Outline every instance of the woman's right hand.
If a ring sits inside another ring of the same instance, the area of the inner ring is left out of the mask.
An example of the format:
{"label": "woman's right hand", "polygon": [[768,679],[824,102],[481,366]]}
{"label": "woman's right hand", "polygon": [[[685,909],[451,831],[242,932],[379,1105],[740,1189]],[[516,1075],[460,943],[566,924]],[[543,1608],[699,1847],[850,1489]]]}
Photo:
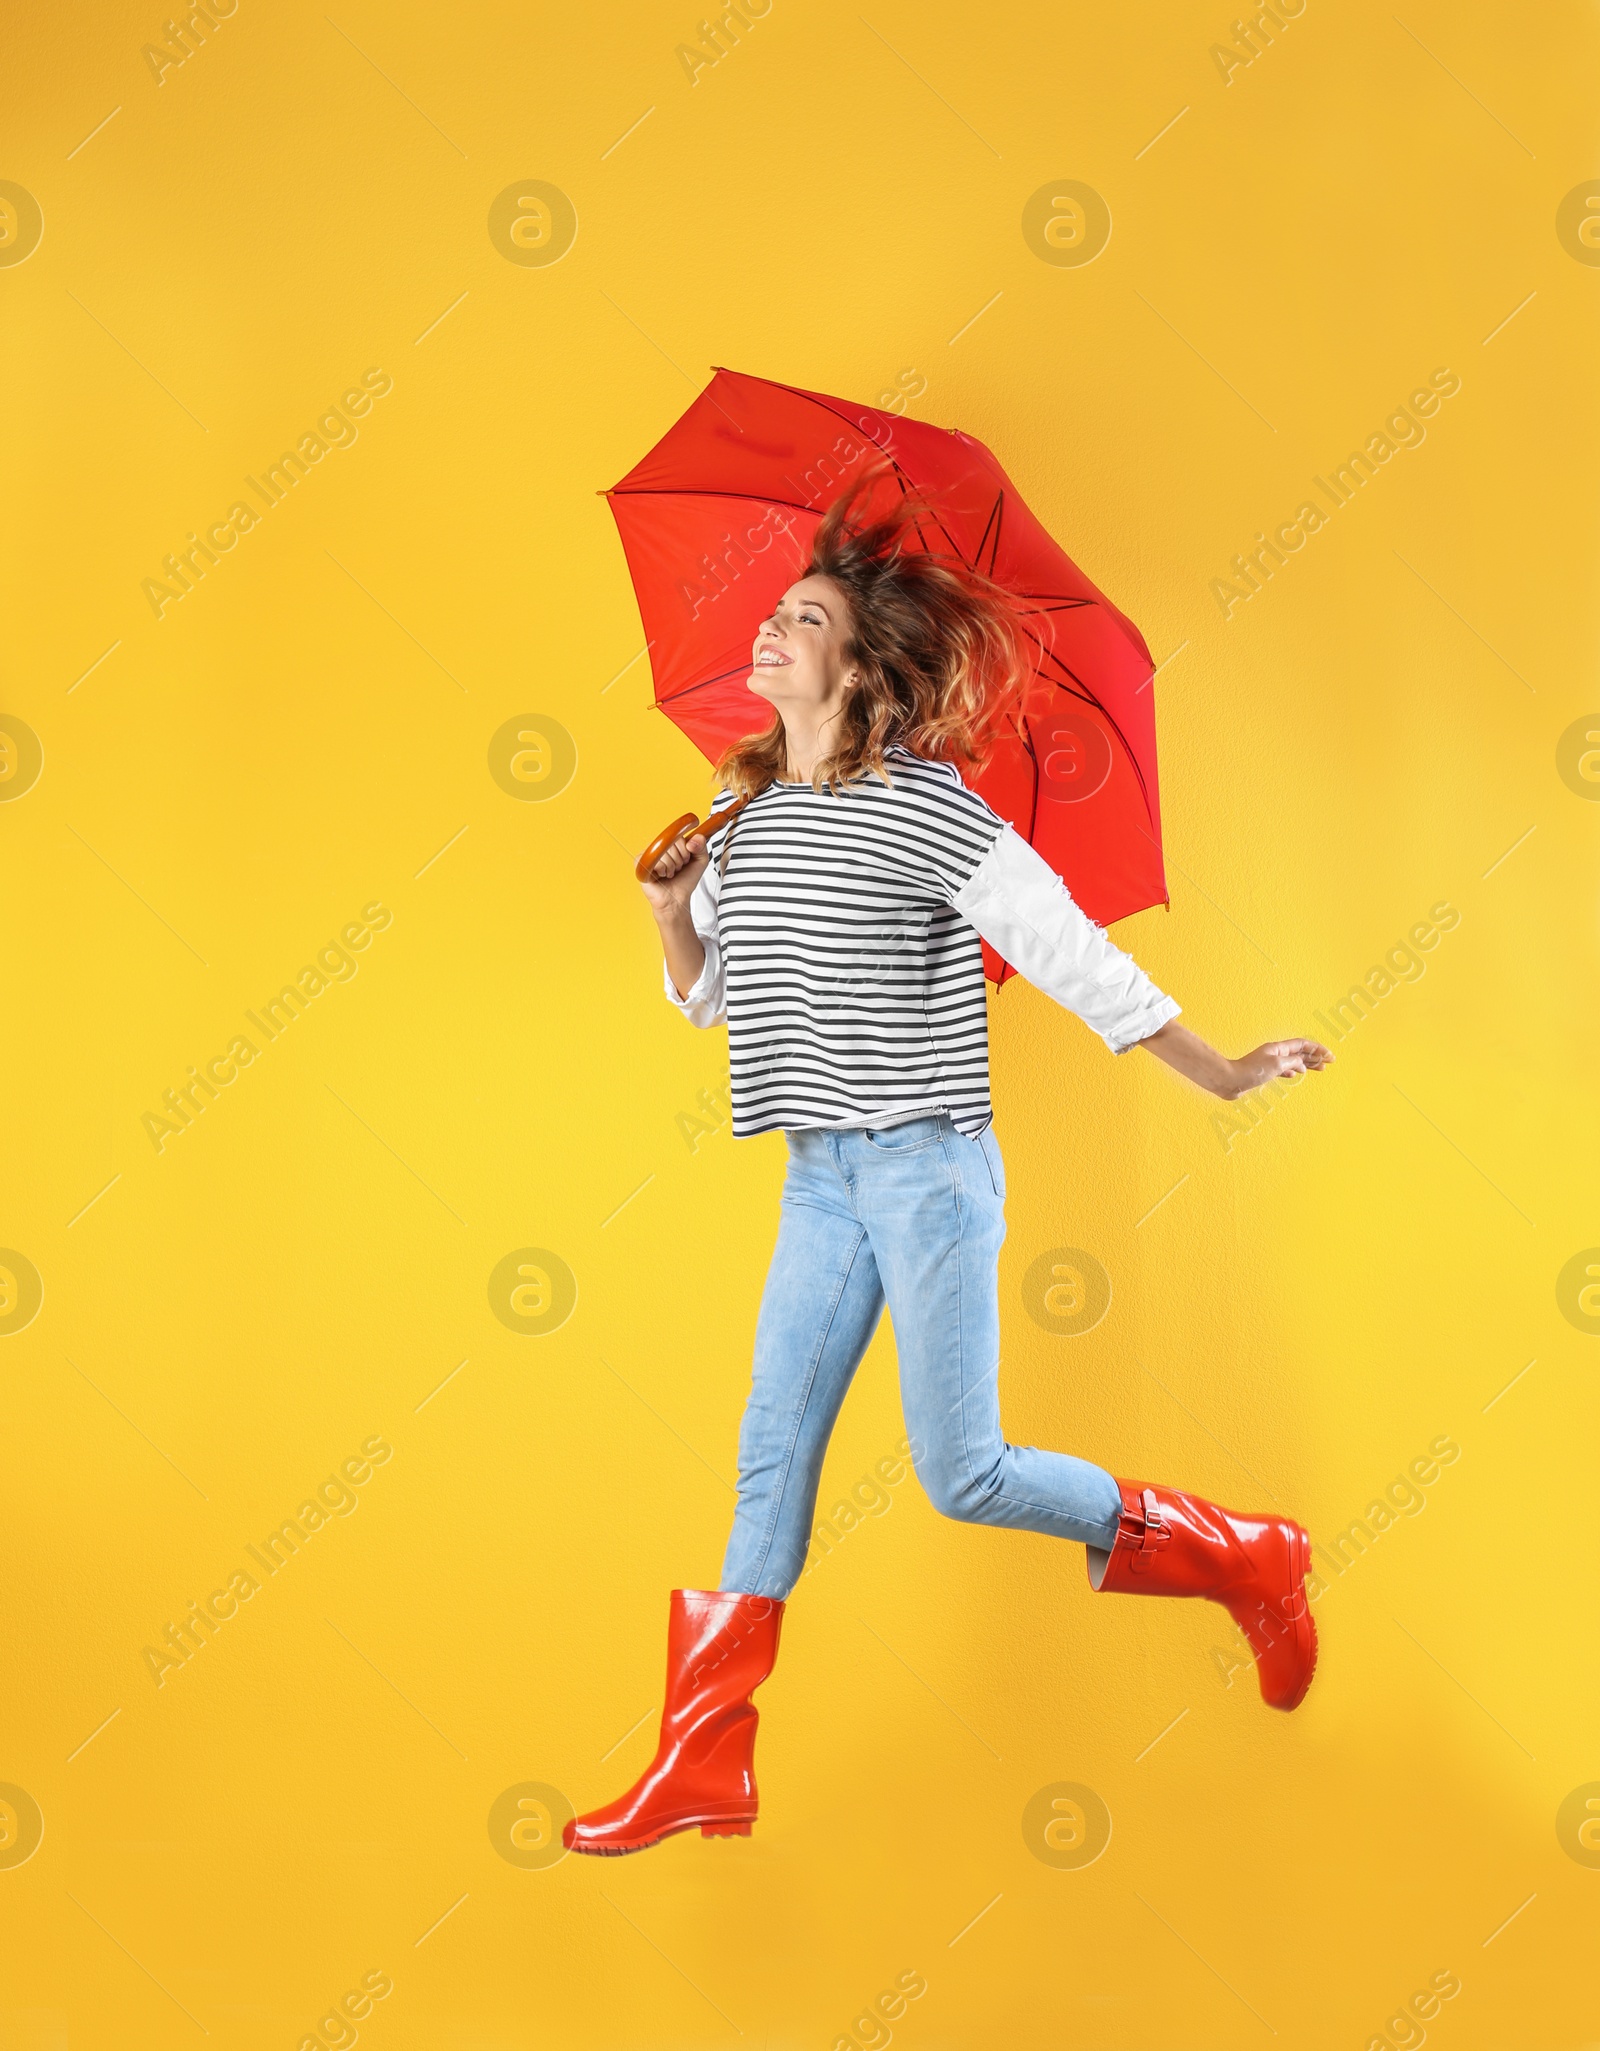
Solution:
{"label": "woman's right hand", "polygon": [[641,888],[658,919],[687,915],[692,894],[709,860],[704,839],[698,832],[678,837],[642,882]]}

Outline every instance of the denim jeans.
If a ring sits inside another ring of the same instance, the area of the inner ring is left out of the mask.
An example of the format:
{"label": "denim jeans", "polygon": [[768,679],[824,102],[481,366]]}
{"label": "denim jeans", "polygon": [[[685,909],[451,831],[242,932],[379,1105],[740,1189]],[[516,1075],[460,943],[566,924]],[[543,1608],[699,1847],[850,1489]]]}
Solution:
{"label": "denim jeans", "polygon": [[1109,1473],[1071,1455],[1008,1444],[1001,1431],[998,1401],[999,1327],[997,1265],[1004,1234],[1004,1166],[992,1129],[972,1139],[939,1114],[882,1129],[792,1130],[778,1239],[758,1318],[752,1386],[740,1434],[738,1502],[720,1583],[722,1590],[786,1598],[806,1560],[823,1457],[844,1397],[887,1301],[896,1337],[904,1415],[917,1473],[935,1508],[951,1518],[1032,1531],[1109,1549],[1115,1534],[1121,1495]]}

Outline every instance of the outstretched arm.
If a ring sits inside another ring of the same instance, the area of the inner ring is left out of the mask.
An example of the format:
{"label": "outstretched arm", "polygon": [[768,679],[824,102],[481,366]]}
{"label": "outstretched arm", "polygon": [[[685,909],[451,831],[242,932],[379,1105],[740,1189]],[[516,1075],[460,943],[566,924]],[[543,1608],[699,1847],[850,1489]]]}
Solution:
{"label": "outstretched arm", "polygon": [[1235,1060],[1227,1058],[1173,1018],[1137,1043],[1207,1091],[1225,1099],[1235,1099],[1277,1077],[1301,1075],[1329,1064],[1335,1058],[1328,1049],[1312,1039],[1293,1039],[1265,1044]]}
{"label": "outstretched arm", "polygon": [[1232,1100],[1276,1077],[1302,1074],[1330,1063],[1333,1055],[1315,1040],[1297,1039],[1268,1043],[1232,1061],[1177,1021],[1178,1006],[1082,911],[1051,867],[1008,826],[951,901],[986,940],[1031,982],[1088,1023],[1117,1054],[1140,1045],[1209,1092]]}
{"label": "outstretched arm", "polygon": [[1176,1001],[1166,994],[1083,912],[1049,864],[1008,825],[950,902],[1002,958],[1043,992],[1087,1023],[1116,1054],[1148,1041],[1180,1010]]}

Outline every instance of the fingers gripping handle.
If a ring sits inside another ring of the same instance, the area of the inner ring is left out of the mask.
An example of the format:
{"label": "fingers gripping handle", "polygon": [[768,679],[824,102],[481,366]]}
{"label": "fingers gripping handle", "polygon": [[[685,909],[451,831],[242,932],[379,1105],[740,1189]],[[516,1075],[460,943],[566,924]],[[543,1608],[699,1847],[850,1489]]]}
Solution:
{"label": "fingers gripping handle", "polygon": [[662,859],[679,836],[697,825],[696,814],[690,813],[682,816],[661,831],[640,854],[635,866],[636,879],[646,881],[656,864]]}
{"label": "fingers gripping handle", "polygon": [[635,865],[635,877],[641,881],[647,880],[655,866],[667,853],[678,838],[692,834],[708,837],[730,821],[742,810],[748,799],[740,799],[732,805],[714,813],[700,824],[693,813],[682,815],[659,833],[642,852]]}

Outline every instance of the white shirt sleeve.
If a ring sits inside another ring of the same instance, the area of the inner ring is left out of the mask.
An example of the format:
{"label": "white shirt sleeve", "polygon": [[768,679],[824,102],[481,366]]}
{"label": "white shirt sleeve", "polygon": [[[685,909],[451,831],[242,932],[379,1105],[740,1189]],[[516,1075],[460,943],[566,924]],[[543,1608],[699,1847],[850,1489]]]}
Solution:
{"label": "white shirt sleeve", "polygon": [[705,962],[700,975],[686,995],[680,996],[663,962],[663,979],[666,998],[696,1026],[706,1028],[726,1023],[726,979],[718,932],[718,905],[721,877],[715,859],[708,863],[691,896],[690,907],[692,924],[705,949]]}
{"label": "white shirt sleeve", "polygon": [[1128,955],[1114,945],[1078,905],[1048,863],[1008,825],[953,899],[954,906],[990,945],[1030,982],[1087,1023],[1118,1054],[1153,1033],[1181,1010],[1175,1000],[1161,992]]}

